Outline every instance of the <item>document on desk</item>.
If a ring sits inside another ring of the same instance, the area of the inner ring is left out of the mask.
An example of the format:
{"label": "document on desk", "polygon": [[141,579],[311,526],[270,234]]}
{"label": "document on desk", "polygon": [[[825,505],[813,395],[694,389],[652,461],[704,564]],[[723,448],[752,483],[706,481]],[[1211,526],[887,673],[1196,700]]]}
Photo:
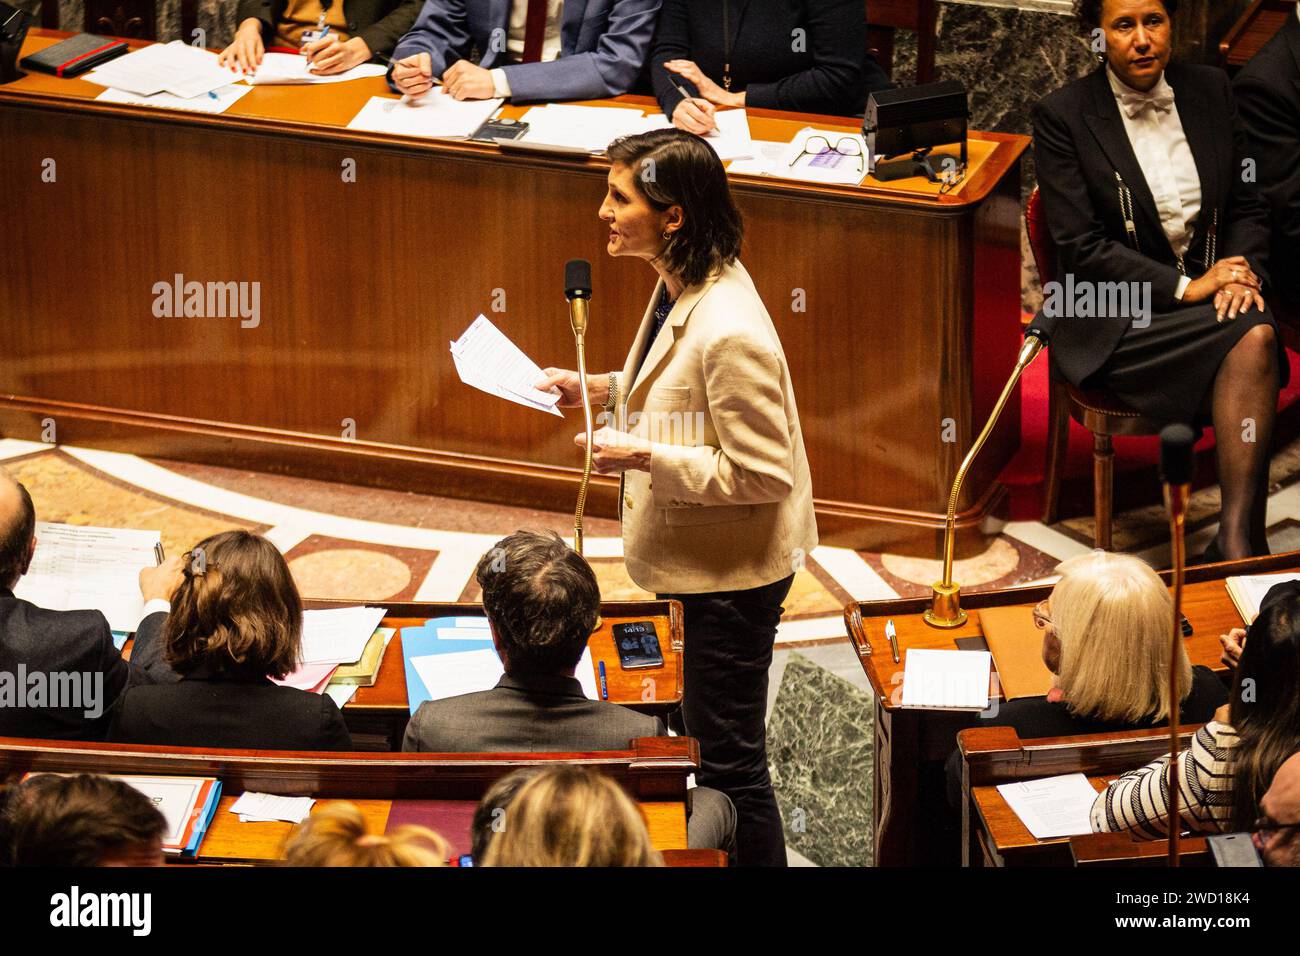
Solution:
{"label": "document on desk", "polygon": [[503,102],[501,98],[477,101],[460,101],[444,93],[440,86],[414,100],[377,96],[370,99],[348,125],[350,129],[420,137],[466,139],[494,114]]}
{"label": "document on desk", "polygon": [[521,138],[521,142],[580,148],[594,154],[603,153],[612,141],[622,136],[641,133],[661,125],[662,116],[648,117],[637,109],[613,107],[594,107],[569,104],[550,104],[531,108],[524,115],[521,121],[529,124],[528,132]]}
{"label": "document on desk", "polygon": [[[789,143],[777,144],[766,141],[754,141],[750,159],[734,161],[728,168],[729,173],[770,176],[810,182],[845,185],[858,185],[865,178],[868,164],[866,143],[861,135],[806,126]],[[814,154],[805,152],[810,139],[816,136],[824,137],[830,147],[828,151]],[[836,148],[841,144],[850,149],[855,147],[860,151],[856,154],[839,152]]]}
{"label": "document on desk", "polygon": [[138,579],[140,570],[162,563],[161,532],[81,526],[44,522],[36,522],[37,545],[31,566],[14,589],[15,596],[49,610],[100,610],[114,631],[134,632],[144,609]]}
{"label": "document on desk", "polygon": [[969,651],[908,648],[905,652],[902,707],[963,710],[985,710],[989,705],[991,654],[987,651]]}
{"label": "document on desk", "polygon": [[1225,579],[1225,587],[1238,612],[1247,625],[1253,623],[1259,612],[1260,605],[1264,597],[1271,588],[1279,583],[1300,580],[1300,574],[1285,572],[1276,574],[1232,576]]}
{"label": "document on desk", "polygon": [[217,53],[176,40],[169,43],[152,44],[115,59],[87,73],[83,78],[96,84],[144,96],[165,92],[182,99],[197,97],[240,80],[240,74],[219,65]]}
{"label": "document on desk", "polygon": [[720,110],[713,115],[717,129],[702,137],[715,151],[721,161],[752,159],[756,154],[756,147],[751,135],[746,111],[742,109]]}
{"label": "document on desk", "polygon": [[164,92],[146,96],[114,88],[106,89],[96,99],[100,101],[167,109],[174,109],[219,115],[252,90],[251,86],[232,84],[192,98],[183,98]]}
{"label": "document on desk", "polygon": [[532,386],[544,376],[541,369],[488,319],[480,314],[464,333],[450,345],[453,361],[460,379],[466,384],[498,397],[561,417],[563,413],[558,409],[559,393],[540,391]]}
{"label": "document on desk", "polygon": [[[429,700],[439,700],[492,689],[505,672],[494,649],[486,649],[413,657],[410,662],[427,690]],[[588,699],[599,700],[590,648],[585,648],[574,674]]]}
{"label": "document on desk", "polygon": [[306,797],[293,797],[250,791],[246,791],[228,808],[229,812],[239,815],[241,822],[269,822],[280,821],[298,824],[307,819],[315,802],[314,798]]}
{"label": "document on desk", "polygon": [[1083,772],[1052,777],[999,785],[997,790],[1035,838],[1040,840],[1091,833],[1090,812],[1098,793]]}
{"label": "document on desk", "polygon": [[301,665],[326,664],[352,664],[360,659],[371,637],[387,612],[387,608],[358,606],[345,608],[305,610],[303,614]]}
{"label": "document on desk", "polygon": [[384,76],[387,68],[382,64],[364,63],[338,74],[321,75],[311,72],[308,58],[301,54],[267,52],[253,74],[245,74],[242,81],[251,85],[297,85],[335,83],[368,77]]}

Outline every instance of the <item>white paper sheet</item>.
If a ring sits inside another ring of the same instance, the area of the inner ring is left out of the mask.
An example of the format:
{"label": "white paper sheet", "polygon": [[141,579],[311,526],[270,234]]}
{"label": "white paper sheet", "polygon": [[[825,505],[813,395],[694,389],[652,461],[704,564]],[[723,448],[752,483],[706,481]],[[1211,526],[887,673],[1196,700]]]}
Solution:
{"label": "white paper sheet", "polygon": [[560,397],[558,392],[545,392],[532,387],[545,376],[540,367],[481,313],[468,328],[450,347],[458,375],[465,384],[513,402],[563,417],[557,406]]}
{"label": "white paper sheet", "polygon": [[1090,811],[1098,793],[1082,772],[1046,778],[999,785],[997,790],[1035,838],[1040,840],[1091,833]]}
{"label": "white paper sheet", "polygon": [[1277,584],[1287,581],[1300,580],[1300,574],[1288,573],[1277,573],[1273,574],[1236,576],[1228,579],[1246,607],[1240,609],[1248,623],[1252,623],[1258,614],[1261,602],[1269,590]]}
{"label": "white paper sheet", "polygon": [[144,608],[138,578],[141,569],[158,565],[161,552],[160,531],[105,528],[36,522],[37,547],[31,566],[15,587],[15,596],[49,610],[101,610],[113,631],[133,632],[138,625]]}
{"label": "white paper sheet", "polygon": [[529,109],[522,118],[530,127],[520,142],[574,147],[586,150],[594,154],[603,153],[611,141],[622,136],[644,132],[662,124],[636,109],[613,107],[594,107],[569,104],[550,104]]}
{"label": "white paper sheet", "polygon": [[717,129],[702,138],[712,147],[723,162],[753,158],[756,153],[756,147],[751,135],[746,111],[742,109],[719,110],[713,115]]}
{"label": "white paper sheet", "polygon": [[197,97],[240,80],[240,73],[218,65],[218,55],[214,52],[176,40],[169,43],[152,44],[117,58],[87,73],[83,78],[96,84],[143,96],[164,92],[180,98]]}
{"label": "white paper sheet", "polygon": [[[729,173],[768,176],[813,182],[846,185],[858,185],[865,177],[869,163],[865,142],[861,135],[807,127],[793,137],[789,143],[776,144],[770,141],[752,141],[751,158],[734,161],[728,168]],[[832,148],[832,153],[820,157],[810,154],[801,155],[809,138],[815,135],[823,135]],[[855,140],[861,152],[860,156],[834,153],[834,147],[846,138]]]}
{"label": "white paper sheet", "polygon": [[159,777],[128,775],[109,775],[126,783],[149,798],[163,815],[168,831],[162,840],[165,845],[178,845],[181,841],[204,783],[203,778],[185,777]]}
{"label": "white paper sheet", "polygon": [[411,136],[460,139],[469,138],[500,106],[503,100],[460,101],[444,93],[441,88],[436,88],[415,100],[399,99],[380,96],[372,97],[347,126],[350,129]]}
{"label": "white paper sheet", "polygon": [[306,797],[290,797],[257,792],[245,792],[228,808],[230,812],[238,814],[242,822],[256,822],[283,821],[297,824],[307,819],[315,802],[314,798]]}
{"label": "white paper sheet", "polygon": [[349,702],[358,690],[359,685],[351,684],[329,684],[325,689],[325,693],[332,699],[337,706],[341,709]]}
{"label": "white paper sheet", "polygon": [[244,82],[253,85],[309,85],[343,82],[361,78],[386,75],[386,68],[383,64],[364,63],[338,74],[320,75],[310,72],[310,63],[305,55],[273,52],[267,52],[254,73],[244,76]]}
{"label": "white paper sheet", "polygon": [[971,651],[924,649],[907,649],[905,653],[902,695],[902,706],[957,709],[984,709],[988,706],[991,654],[986,651]]}
{"label": "white paper sheet", "polygon": [[359,660],[369,640],[387,612],[386,608],[351,607],[334,609],[306,610],[303,615],[302,648],[302,664],[321,664],[325,663],[352,664]]}
{"label": "white paper sheet", "polygon": [[[411,662],[434,701],[492,689],[504,673],[500,660],[492,648],[411,658]],[[590,651],[586,648],[577,666],[575,675],[581,684],[588,699],[599,699]]]}
{"label": "white paper sheet", "polygon": [[107,89],[95,99],[102,101],[167,109],[176,109],[211,114],[221,114],[250,91],[251,87],[244,85],[228,85],[192,98],[183,98],[164,92],[146,96],[113,88]]}

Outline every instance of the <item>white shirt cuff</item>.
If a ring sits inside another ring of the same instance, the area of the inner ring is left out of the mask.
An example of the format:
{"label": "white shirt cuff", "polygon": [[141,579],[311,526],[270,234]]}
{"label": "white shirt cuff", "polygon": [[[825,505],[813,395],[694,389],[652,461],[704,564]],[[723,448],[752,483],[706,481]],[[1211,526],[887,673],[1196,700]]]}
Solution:
{"label": "white shirt cuff", "polygon": [[162,599],[150,599],[144,606],[141,616],[141,621],[155,613],[170,613],[170,605],[169,601]]}
{"label": "white shirt cuff", "polygon": [[494,86],[494,92],[496,97],[511,97],[510,87],[504,69],[500,68],[495,68],[490,71]]}
{"label": "white shirt cuff", "polygon": [[1190,277],[1184,275],[1180,277],[1175,294],[1175,300],[1182,301],[1185,292],[1191,281]]}

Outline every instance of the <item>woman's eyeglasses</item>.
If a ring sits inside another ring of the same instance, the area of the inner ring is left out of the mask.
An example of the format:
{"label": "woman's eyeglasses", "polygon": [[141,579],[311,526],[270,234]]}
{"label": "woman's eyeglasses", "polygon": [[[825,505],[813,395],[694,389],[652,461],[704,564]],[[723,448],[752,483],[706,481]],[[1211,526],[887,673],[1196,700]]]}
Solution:
{"label": "woman's eyeglasses", "polygon": [[1042,601],[1032,609],[1033,619],[1036,626],[1040,629],[1047,629],[1052,623],[1046,609],[1046,601]]}
{"label": "woman's eyeglasses", "polygon": [[855,137],[844,137],[837,141],[833,146],[825,136],[819,135],[813,135],[808,137],[801,152],[788,164],[791,168],[806,155],[813,155],[813,165],[818,163],[817,157],[829,154],[836,154],[856,158],[859,171],[864,171],[864,161],[861,144]]}

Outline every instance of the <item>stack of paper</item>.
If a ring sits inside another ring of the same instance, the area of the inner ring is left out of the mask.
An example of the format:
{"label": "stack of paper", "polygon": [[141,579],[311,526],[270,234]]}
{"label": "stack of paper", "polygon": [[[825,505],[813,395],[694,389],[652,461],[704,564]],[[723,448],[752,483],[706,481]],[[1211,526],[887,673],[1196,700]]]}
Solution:
{"label": "stack of paper", "polygon": [[414,100],[377,96],[371,98],[348,125],[350,129],[410,136],[463,139],[468,138],[501,106],[502,99],[458,101],[439,87]]}
{"label": "stack of paper", "polygon": [[901,706],[943,709],[985,710],[988,706],[989,700],[991,655],[988,651],[972,651],[921,649],[906,649],[905,656]]}
{"label": "stack of paper", "polygon": [[719,111],[715,113],[714,118],[717,129],[702,138],[715,150],[722,162],[751,159],[756,155],[756,147],[751,135],[745,109]]}
{"label": "stack of paper", "polygon": [[99,101],[168,109],[175,109],[212,114],[221,114],[250,91],[251,87],[243,85],[228,85],[191,98],[185,98],[162,92],[147,96],[116,89],[107,89],[97,97]]}
{"label": "stack of paper", "polygon": [[253,85],[295,85],[333,83],[368,77],[384,76],[387,68],[381,64],[365,63],[338,74],[320,75],[311,72],[308,58],[301,54],[266,52],[254,73],[244,75],[244,82]]}
{"label": "stack of paper", "polygon": [[997,790],[1035,838],[1040,840],[1091,833],[1090,810],[1098,794],[1083,772],[1065,775],[1000,785]]}
{"label": "stack of paper", "polygon": [[324,693],[339,665],[335,663],[319,663],[301,664],[297,670],[280,679],[272,679],[277,685],[290,687],[313,693]]}
{"label": "stack of paper", "polygon": [[142,96],[150,96],[162,92],[184,99],[198,97],[237,81],[241,77],[232,70],[218,65],[218,54],[199,47],[192,47],[179,40],[164,44],[152,44],[112,60],[86,74],[84,79],[99,85]]}
{"label": "stack of paper", "polygon": [[[769,141],[751,144],[751,159],[733,162],[727,171],[738,174],[762,175],[820,183],[846,185],[857,185],[865,178],[869,162],[864,138],[859,134],[808,127],[804,127],[789,143],[782,144],[779,153]],[[830,146],[829,151],[813,154],[805,152],[809,139],[815,136],[822,136]],[[858,149],[858,154],[841,153],[835,148],[844,141],[852,141]]]}
{"label": "stack of paper", "polygon": [[1247,624],[1251,624],[1258,615],[1262,599],[1274,585],[1287,581],[1300,580],[1300,574],[1290,573],[1265,574],[1264,575],[1232,576],[1225,579],[1225,587],[1238,612]]}
{"label": "stack of paper", "polygon": [[562,417],[562,412],[558,409],[559,393],[540,391],[533,386],[545,377],[540,368],[481,313],[464,333],[450,347],[456,369],[462,382],[501,398]]}
{"label": "stack of paper", "polygon": [[15,596],[49,610],[99,610],[106,616],[112,631],[134,632],[144,611],[138,580],[141,569],[161,564],[162,550],[160,532],[105,528],[36,522],[37,547],[31,566],[15,588]]}
{"label": "stack of paper", "polygon": [[116,777],[148,797],[162,814],[168,829],[163,839],[163,851],[169,854],[191,856],[195,854],[215,814],[222,788],[221,782],[215,778],[187,777],[156,777],[136,775],[121,775]]}
{"label": "stack of paper", "polygon": [[550,104],[529,109],[522,118],[530,127],[520,142],[575,147],[596,154],[603,153],[609,144],[615,139],[668,125],[661,113],[649,118],[638,109],[614,107],[594,107],[569,104]]}
{"label": "stack of paper", "polygon": [[230,806],[229,811],[239,815],[241,822],[261,822],[284,821],[297,824],[307,819],[315,802],[314,798],[304,797],[288,797],[256,792],[245,792]]}
{"label": "stack of paper", "polygon": [[386,608],[348,607],[338,609],[308,610],[303,613],[302,647],[302,664],[350,664],[358,661],[371,637],[387,612]]}

